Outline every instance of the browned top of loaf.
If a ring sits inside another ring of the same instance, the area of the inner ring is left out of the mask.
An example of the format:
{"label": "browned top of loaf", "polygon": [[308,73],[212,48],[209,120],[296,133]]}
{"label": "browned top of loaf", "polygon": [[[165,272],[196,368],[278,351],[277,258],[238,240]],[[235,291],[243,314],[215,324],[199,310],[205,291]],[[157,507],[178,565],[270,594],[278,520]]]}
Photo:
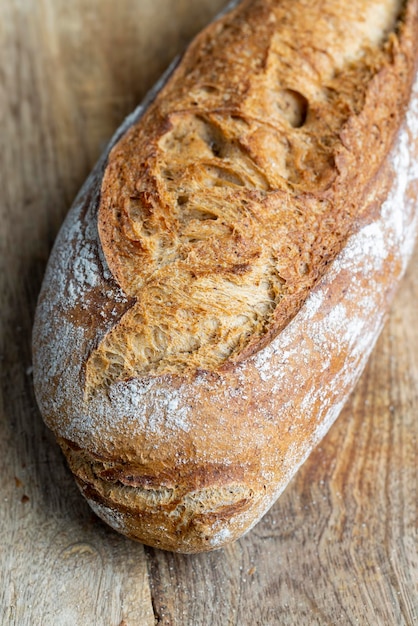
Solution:
{"label": "browned top of loaf", "polygon": [[411,81],[411,41],[402,34],[411,15],[403,15],[400,0],[327,0],[309,3],[304,0],[248,0],[198,35],[170,80],[141,119],[126,134],[111,152],[103,181],[99,214],[99,231],[105,257],[118,284],[136,302],[90,356],[87,368],[87,387],[136,376],[214,370],[240,360],[259,349],[288,323],[339,250],[360,216],[371,183],[391,145],[407,100]]}

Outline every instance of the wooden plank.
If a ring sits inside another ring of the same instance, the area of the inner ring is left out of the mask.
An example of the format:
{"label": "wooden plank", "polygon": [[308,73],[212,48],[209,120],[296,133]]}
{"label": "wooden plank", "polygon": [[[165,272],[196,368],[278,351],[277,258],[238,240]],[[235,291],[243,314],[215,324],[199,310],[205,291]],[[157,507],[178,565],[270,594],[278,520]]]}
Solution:
{"label": "wooden plank", "polygon": [[147,626],[152,624],[202,626],[380,624],[412,625],[418,622],[418,478],[417,455],[418,425],[418,329],[416,309],[418,298],[418,257],[416,253],[384,331],[362,379],[341,417],[274,507],[249,535],[221,552],[190,556],[170,554],[132,543],[104,526],[90,511],[79,494],[52,437],[40,419],[32,391],[30,336],[35,303],[49,251],[66,211],[109,137],[196,29],[225,3],[220,0],[101,0],[38,0],[0,3],[0,122],[1,242],[0,279],[1,283],[0,508],[0,624],[7,624]]}

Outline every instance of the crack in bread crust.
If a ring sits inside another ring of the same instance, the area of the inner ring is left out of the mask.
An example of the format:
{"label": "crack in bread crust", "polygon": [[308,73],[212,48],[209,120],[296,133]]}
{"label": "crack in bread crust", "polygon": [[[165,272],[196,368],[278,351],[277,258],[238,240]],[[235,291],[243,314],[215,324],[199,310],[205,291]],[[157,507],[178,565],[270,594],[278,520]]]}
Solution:
{"label": "crack in bread crust", "polygon": [[135,534],[133,529],[140,519],[144,531],[141,541],[172,550],[180,533],[206,544],[213,533],[213,528],[220,524],[224,524],[238,514],[243,514],[260,499],[252,488],[242,483],[240,472],[234,477],[225,478],[221,468],[213,472],[205,472],[204,483],[198,471],[191,471],[187,482],[171,481],[166,477],[165,481],[159,476],[141,475],[136,469],[96,457],[61,439],[60,443],[80,489],[98,515],[106,521],[110,519],[114,527],[119,519],[119,531],[129,535]]}
{"label": "crack in bread crust", "polygon": [[[356,1],[344,9],[344,22],[336,20],[341,4],[331,0],[298,13],[299,2],[259,0],[242,6],[205,30],[191,46],[182,63],[141,120],[131,128],[113,149],[104,175],[99,216],[99,232],[106,260],[119,285],[137,301],[91,355],[87,368],[87,389],[138,376],[213,370],[239,360],[258,350],[294,316],[312,287],[341,248],[362,208],[364,188],[372,181],[391,144],[399,122],[397,117],[411,82],[404,54],[398,54],[399,40],[393,29],[402,32],[399,1],[373,2]],[[345,28],[336,38],[335,23]],[[376,122],[369,128],[371,111]]]}

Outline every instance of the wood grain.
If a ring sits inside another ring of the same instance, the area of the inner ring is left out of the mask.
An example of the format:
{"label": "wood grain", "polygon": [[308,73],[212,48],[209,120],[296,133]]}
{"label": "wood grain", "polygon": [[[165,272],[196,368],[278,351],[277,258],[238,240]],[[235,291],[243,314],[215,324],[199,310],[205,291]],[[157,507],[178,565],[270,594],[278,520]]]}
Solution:
{"label": "wood grain", "polygon": [[418,253],[414,257],[384,331],[354,395],[333,428],[262,522],[242,540],[222,551],[196,556],[173,555],[135,544],[112,532],[95,518],[78,493],[54,440],[41,421],[32,390],[30,339],[34,308],[48,255],[58,229],[76,193],[113,131],[191,36],[225,3],[221,0],[75,0],[70,3],[59,0],[0,0],[0,79],[1,279],[0,558],[0,624],[147,626],[153,624],[198,626],[215,625],[412,625],[418,623],[418,468],[417,464],[418,414]]}

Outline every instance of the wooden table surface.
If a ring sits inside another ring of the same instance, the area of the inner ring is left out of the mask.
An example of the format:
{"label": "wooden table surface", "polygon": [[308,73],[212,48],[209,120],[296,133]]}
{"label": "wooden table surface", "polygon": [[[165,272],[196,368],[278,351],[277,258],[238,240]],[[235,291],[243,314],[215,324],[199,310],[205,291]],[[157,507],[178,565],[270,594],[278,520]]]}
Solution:
{"label": "wooden table surface", "polygon": [[61,454],[37,410],[32,387],[30,338],[35,305],[50,247],[76,193],[112,133],[191,36],[225,3],[221,0],[0,0],[0,128],[1,286],[0,551],[0,625],[82,626],[216,625],[407,625],[418,623],[417,449],[418,379],[418,254],[414,257],[384,331],[353,397],[332,429],[261,523],[245,538],[221,551],[195,556],[173,555],[134,543],[111,531],[91,513],[75,486]]}

